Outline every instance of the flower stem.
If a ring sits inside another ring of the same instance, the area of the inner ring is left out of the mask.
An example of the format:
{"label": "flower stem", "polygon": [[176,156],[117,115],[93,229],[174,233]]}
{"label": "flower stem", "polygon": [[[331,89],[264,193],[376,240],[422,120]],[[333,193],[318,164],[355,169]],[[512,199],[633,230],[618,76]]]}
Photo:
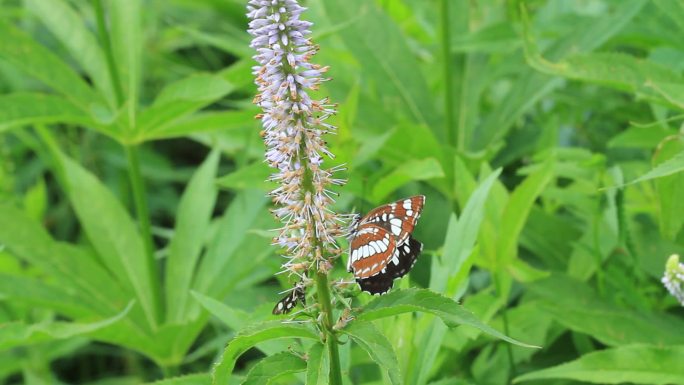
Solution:
{"label": "flower stem", "polygon": [[319,272],[315,276],[315,280],[317,288],[317,295],[319,304],[324,314],[324,318],[323,323],[326,336],[330,360],[329,384],[334,385],[342,385],[341,368],[337,341],[337,337],[333,330],[333,317],[330,292],[329,287],[328,278],[326,274]]}
{"label": "flower stem", "polygon": [[457,136],[454,130],[454,123],[453,110],[454,100],[452,79],[451,58],[450,21],[449,23],[449,2],[452,0],[441,0],[441,4],[442,44],[442,52],[444,64],[443,72],[445,89],[445,134],[447,139],[447,143],[455,148],[458,145],[462,145],[462,143],[457,143]]}
{"label": "flower stem", "polygon": [[107,31],[102,2],[101,0],[94,0],[93,3],[97,21],[97,27],[106,58],[109,72],[114,91],[117,104],[119,106],[123,103],[124,97],[120,79],[115,62],[111,42]]}
{"label": "flower stem", "polygon": [[150,216],[146,198],[146,193],[139,160],[137,146],[133,145],[126,145],[125,147],[128,164],[128,172],[133,194],[136,212],[144,245],[146,258],[148,267],[149,281],[151,284],[153,301],[156,305],[155,312],[155,317],[157,321],[161,320],[161,306],[159,284],[157,265],[154,255],[154,248],[151,230]]}

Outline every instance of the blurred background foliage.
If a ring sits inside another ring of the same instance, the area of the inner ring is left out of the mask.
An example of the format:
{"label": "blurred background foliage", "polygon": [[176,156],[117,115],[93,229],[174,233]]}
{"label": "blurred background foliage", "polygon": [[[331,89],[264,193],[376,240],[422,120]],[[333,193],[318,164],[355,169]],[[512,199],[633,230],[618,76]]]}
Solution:
{"label": "blurred background foliage", "polygon": [[[684,143],[681,133],[684,104],[684,3],[676,0],[574,1],[307,0],[305,18],[314,22],[313,39],[321,48],[314,62],[332,66],[321,93],[339,104],[338,135],[328,137],[335,161],[347,164],[349,184],[339,191],[338,209],[364,211],[390,200],[420,193],[428,198],[416,235],[427,247],[410,276],[395,287],[425,286],[451,297],[503,333],[543,348],[533,350],[495,341],[465,326],[448,329],[432,316],[405,314],[375,322],[392,345],[397,364],[384,369],[400,372],[406,384],[496,384],[537,379],[557,383],[684,383],[684,311],[659,283],[667,257],[683,248]],[[277,275],[281,259],[269,244],[273,226],[265,194],[269,187],[257,120],[244,2],[235,0],[0,0],[0,373],[6,383],[130,384],[161,380],[168,384],[209,384],[209,370],[232,335],[252,321],[271,319],[270,310],[288,279]],[[352,383],[381,384],[387,377],[363,350],[342,345],[344,376]],[[250,380],[249,369],[283,349],[300,352],[305,345],[276,340],[257,345],[238,360],[236,382]],[[304,375],[288,373],[276,383],[302,383]],[[335,275],[348,278],[340,262]]]}

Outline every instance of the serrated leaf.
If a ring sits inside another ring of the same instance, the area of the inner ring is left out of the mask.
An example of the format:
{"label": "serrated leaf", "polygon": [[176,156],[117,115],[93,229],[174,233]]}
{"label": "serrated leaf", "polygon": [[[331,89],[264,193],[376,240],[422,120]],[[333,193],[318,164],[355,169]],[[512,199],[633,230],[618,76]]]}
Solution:
{"label": "serrated leaf", "polygon": [[684,346],[666,346],[632,345],[597,351],[582,356],[578,359],[567,363],[525,374],[516,378],[513,383],[535,380],[565,379],[586,382],[604,384],[632,383],[639,384],[675,384],[684,383],[684,367],[681,363],[684,352]]}
{"label": "serrated leaf", "polygon": [[219,360],[214,366],[212,375],[213,377],[213,384],[218,385],[226,384],[230,378],[237,358],[251,347],[260,342],[276,339],[287,338],[301,338],[318,339],[318,335],[311,329],[305,325],[293,324],[285,324],[280,321],[269,321],[262,323],[253,325],[240,331],[228,344]]}
{"label": "serrated leaf", "polygon": [[387,374],[392,384],[400,384],[402,383],[398,361],[395,352],[387,338],[369,322],[360,322],[358,319],[341,331],[346,334],[367,353]]}
{"label": "serrated leaf", "polygon": [[211,378],[210,374],[206,373],[202,373],[200,374],[192,374],[184,376],[169,378],[154,382],[145,384],[149,385],[211,385]]}
{"label": "serrated leaf", "polygon": [[324,385],[328,384],[329,378],[329,360],[327,352],[325,350],[326,344],[314,343],[309,350],[307,354],[308,358],[307,365],[306,380],[306,384],[311,385]]}
{"label": "serrated leaf", "polygon": [[299,357],[289,352],[282,352],[266,357],[253,366],[242,383],[244,385],[267,385],[285,375],[306,371],[306,361]]}
{"label": "serrated leaf", "polygon": [[447,326],[452,327],[463,325],[468,325],[494,337],[524,347],[537,347],[516,340],[506,336],[478,320],[476,316],[451,299],[429,290],[412,288],[405,290],[398,290],[374,299],[362,308],[356,319],[360,321],[368,321],[404,313],[409,312],[426,312],[440,317]]}
{"label": "serrated leaf", "polygon": [[621,186],[614,186],[617,187],[622,187],[646,181],[660,178],[672,175],[684,171],[684,150],[672,156],[673,157],[659,164],[643,175]]}
{"label": "serrated leaf", "polygon": [[172,322],[180,322],[187,318],[186,304],[188,300],[190,288],[205,239],[205,234],[208,228],[218,192],[214,184],[220,156],[218,151],[212,151],[191,179],[181,199],[177,212],[175,231],[170,243],[166,267],[166,280],[167,318]]}

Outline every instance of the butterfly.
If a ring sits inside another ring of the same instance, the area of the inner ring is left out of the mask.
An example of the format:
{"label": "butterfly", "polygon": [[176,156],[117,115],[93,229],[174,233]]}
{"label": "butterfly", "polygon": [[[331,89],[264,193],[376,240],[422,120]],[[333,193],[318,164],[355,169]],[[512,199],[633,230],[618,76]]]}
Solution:
{"label": "butterfly", "polygon": [[412,233],[422,212],[425,201],[425,196],[419,195],[377,207],[361,218],[357,218],[353,224],[350,239],[350,246],[347,270],[353,273],[356,280],[362,290],[372,294],[384,294],[392,288],[394,279],[403,277],[413,266],[423,247],[422,243],[412,237]]}
{"label": "butterfly", "polygon": [[277,302],[272,311],[272,314],[276,315],[285,314],[289,313],[297,304],[297,302],[301,302],[304,305],[306,305],[304,285],[302,282],[298,282],[290,292],[283,298]]}

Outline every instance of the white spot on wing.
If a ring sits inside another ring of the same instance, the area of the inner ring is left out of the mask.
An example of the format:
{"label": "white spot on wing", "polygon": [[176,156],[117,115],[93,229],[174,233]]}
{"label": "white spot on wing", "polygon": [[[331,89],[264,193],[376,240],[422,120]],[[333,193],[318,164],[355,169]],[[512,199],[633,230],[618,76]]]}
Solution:
{"label": "white spot on wing", "polygon": [[403,201],[403,206],[405,210],[410,210],[411,208],[411,199],[407,199]]}

